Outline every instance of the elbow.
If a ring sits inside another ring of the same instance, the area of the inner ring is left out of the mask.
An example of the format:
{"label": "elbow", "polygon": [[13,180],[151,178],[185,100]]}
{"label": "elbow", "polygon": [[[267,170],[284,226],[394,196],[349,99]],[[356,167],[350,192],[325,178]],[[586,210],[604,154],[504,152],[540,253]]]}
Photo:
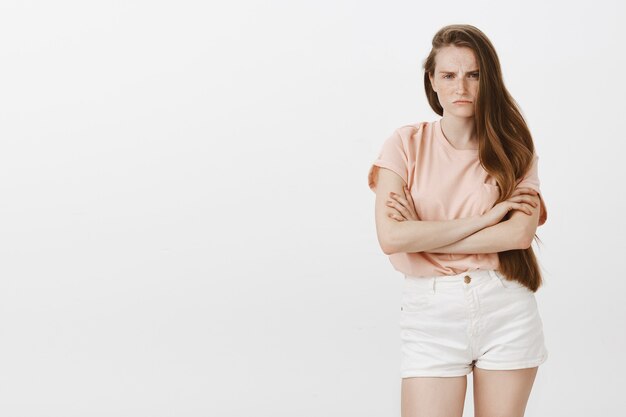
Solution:
{"label": "elbow", "polygon": [[421,252],[421,249],[417,249],[414,242],[407,241],[403,233],[401,223],[398,223],[387,230],[381,241],[381,247],[386,255],[390,255],[400,253],[417,252]]}
{"label": "elbow", "polygon": [[386,255],[391,255],[398,252],[388,240],[385,240],[380,242],[381,246],[381,248]]}
{"label": "elbow", "polygon": [[518,245],[519,247],[519,249],[526,249],[530,248],[532,243],[532,239],[530,240],[525,237],[522,241],[520,245]]}
{"label": "elbow", "polygon": [[394,249],[383,248],[383,252],[387,255],[391,255],[397,253],[398,253],[398,251]]}
{"label": "elbow", "polygon": [[381,248],[386,255],[391,255],[399,252],[390,233],[388,233],[383,236],[380,237],[380,244]]}
{"label": "elbow", "polygon": [[393,221],[386,228],[379,230],[379,240],[381,248],[386,255],[390,255],[398,253],[402,253],[407,252],[405,243],[402,238],[402,232],[401,228],[403,227],[400,222]]}
{"label": "elbow", "polygon": [[511,249],[517,249],[521,250],[530,248],[532,244],[537,227],[535,226],[524,217],[528,215],[522,214],[508,220],[509,228],[508,233],[511,238],[510,241]]}
{"label": "elbow", "polygon": [[526,228],[522,229],[520,233],[518,233],[519,239],[519,249],[529,249],[532,245],[533,240],[534,238],[535,230],[529,229],[524,229]]}

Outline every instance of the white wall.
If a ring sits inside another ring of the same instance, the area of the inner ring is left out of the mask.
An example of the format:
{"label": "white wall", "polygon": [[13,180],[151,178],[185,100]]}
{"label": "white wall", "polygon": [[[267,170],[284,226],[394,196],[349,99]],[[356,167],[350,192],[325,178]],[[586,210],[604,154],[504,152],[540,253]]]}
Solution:
{"label": "white wall", "polygon": [[[471,23],[487,33],[497,49],[507,85],[528,120],[539,153],[542,190],[549,212],[548,222],[537,231],[544,244],[536,250],[547,284],[537,293],[550,359],[540,368],[527,409],[527,416],[617,415],[626,405],[621,390],[626,367],[624,255],[624,100],[626,96],[624,6],[619,1],[571,2],[362,2],[337,0],[309,2],[73,1],[2,1],[0,12],[0,415],[25,416],[399,416],[399,337],[397,325],[401,277],[377,245],[374,220],[374,195],[367,186],[367,172],[385,138],[399,125],[438,118],[427,105],[420,71],[434,32],[448,23]],[[470,383],[464,416],[473,416]]]}

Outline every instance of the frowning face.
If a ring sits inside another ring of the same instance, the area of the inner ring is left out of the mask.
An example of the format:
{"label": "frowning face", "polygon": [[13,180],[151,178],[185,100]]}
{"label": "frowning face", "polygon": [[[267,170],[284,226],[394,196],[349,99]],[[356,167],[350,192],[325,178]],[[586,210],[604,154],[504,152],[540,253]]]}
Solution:
{"label": "frowning face", "polygon": [[441,49],[436,56],[435,74],[428,74],[433,89],[437,94],[440,103],[444,110],[444,115],[448,114],[459,117],[473,117],[475,108],[475,101],[478,95],[479,83],[479,67],[473,50],[467,47],[459,47],[451,45]]}

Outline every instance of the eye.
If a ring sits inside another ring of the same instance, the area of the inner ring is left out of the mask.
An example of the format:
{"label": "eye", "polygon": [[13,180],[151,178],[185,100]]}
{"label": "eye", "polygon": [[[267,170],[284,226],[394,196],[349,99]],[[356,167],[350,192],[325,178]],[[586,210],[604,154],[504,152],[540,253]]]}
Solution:
{"label": "eye", "polygon": [[[442,78],[447,79],[453,76],[453,74],[444,74],[442,77]],[[477,72],[473,73],[471,73],[470,76],[477,78],[479,77],[479,73]]]}

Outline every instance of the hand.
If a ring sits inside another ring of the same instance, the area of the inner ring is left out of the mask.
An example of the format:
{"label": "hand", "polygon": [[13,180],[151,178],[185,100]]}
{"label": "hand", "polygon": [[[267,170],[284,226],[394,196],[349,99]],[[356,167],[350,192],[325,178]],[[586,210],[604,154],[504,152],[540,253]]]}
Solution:
{"label": "hand", "polygon": [[395,211],[387,215],[396,221],[415,220],[419,220],[415,207],[413,199],[406,185],[403,188],[403,196],[392,192],[389,193],[391,198],[386,201],[386,205]]}
{"label": "hand", "polygon": [[538,196],[538,194],[533,188],[523,187],[514,190],[511,196],[507,199],[495,205],[486,213],[482,217],[488,220],[490,226],[497,224],[510,210],[520,210],[529,215],[532,215],[530,207],[537,207],[538,203],[534,202],[531,196]]}

